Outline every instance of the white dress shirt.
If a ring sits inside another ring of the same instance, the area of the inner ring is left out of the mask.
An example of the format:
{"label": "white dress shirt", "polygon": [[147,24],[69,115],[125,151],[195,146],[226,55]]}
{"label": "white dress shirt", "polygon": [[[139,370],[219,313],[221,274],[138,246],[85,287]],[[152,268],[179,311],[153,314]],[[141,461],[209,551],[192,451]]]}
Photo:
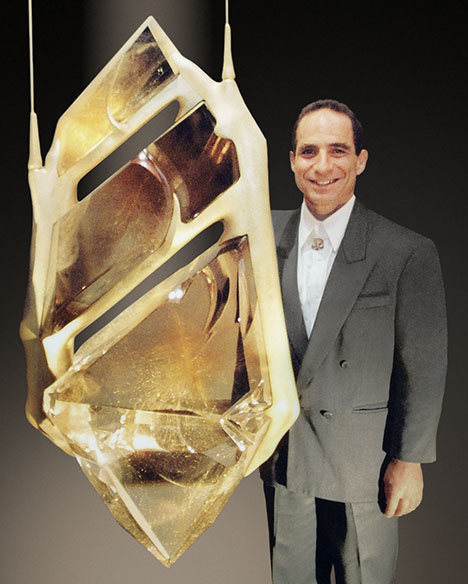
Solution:
{"label": "white dress shirt", "polygon": [[[345,232],[355,201],[355,195],[342,207],[323,221],[316,220],[303,201],[298,234],[298,268],[297,272],[299,296],[306,330],[309,338],[313,327],[326,284],[329,275]],[[323,239],[323,247],[319,249],[313,249],[313,240],[317,238]]]}

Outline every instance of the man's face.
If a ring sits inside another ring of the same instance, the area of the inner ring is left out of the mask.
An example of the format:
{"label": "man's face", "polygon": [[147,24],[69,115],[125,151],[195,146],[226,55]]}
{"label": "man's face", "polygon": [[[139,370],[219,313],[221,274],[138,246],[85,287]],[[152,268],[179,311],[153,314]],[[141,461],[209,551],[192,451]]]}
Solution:
{"label": "man's face", "polygon": [[344,114],[324,108],[305,115],[298,125],[296,136],[296,152],[290,152],[291,169],[294,173],[297,186],[304,196],[307,207],[317,219],[323,219],[330,215],[346,203],[353,195],[357,175],[361,174],[365,170],[368,154],[364,149],[357,155],[354,147],[352,124],[350,118]]}

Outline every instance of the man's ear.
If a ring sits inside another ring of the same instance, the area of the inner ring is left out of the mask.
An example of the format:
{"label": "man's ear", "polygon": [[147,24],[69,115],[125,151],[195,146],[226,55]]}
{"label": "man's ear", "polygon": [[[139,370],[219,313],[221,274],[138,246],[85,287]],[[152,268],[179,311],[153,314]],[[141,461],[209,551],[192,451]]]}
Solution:
{"label": "man's ear", "polygon": [[295,172],[295,153],[292,151],[289,152],[290,158],[290,166],[293,173]]}
{"label": "man's ear", "polygon": [[356,174],[359,175],[365,170],[368,159],[368,151],[364,149],[362,149],[357,158],[357,170]]}

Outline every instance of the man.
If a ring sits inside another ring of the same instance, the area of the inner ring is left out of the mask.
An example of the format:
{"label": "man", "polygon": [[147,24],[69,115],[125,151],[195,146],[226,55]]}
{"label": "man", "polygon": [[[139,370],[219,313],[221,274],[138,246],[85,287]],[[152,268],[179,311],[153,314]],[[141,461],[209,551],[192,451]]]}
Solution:
{"label": "man", "polygon": [[394,582],[397,551],[397,518],[414,510],[421,503],[423,487],[422,463],[435,460],[435,438],[440,413],[446,366],[446,327],[444,293],[436,248],[429,240],[370,211],[354,197],[356,178],[366,167],[368,152],[362,148],[362,129],[351,109],[335,100],[321,100],[303,108],[295,127],[290,161],[297,185],[304,197],[301,209],[273,213],[285,315],[301,406],[299,418],[262,470],[268,509],[274,584],[328,584],[333,565],[338,584],[387,584]]}

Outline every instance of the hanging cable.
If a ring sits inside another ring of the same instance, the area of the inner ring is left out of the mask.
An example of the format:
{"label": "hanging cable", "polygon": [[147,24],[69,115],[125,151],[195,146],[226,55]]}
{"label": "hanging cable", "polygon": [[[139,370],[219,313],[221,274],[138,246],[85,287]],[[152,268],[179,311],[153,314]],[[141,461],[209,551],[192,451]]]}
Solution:
{"label": "hanging cable", "polygon": [[235,74],[232,55],[231,40],[231,30],[229,22],[229,1],[225,0],[225,20],[224,43],[224,53],[223,64],[222,79],[225,80],[229,79],[234,81],[235,77]]}
{"label": "hanging cable", "polygon": [[34,73],[33,50],[33,32],[32,9],[32,0],[28,0],[29,37],[29,58],[30,80],[30,150],[28,164],[28,168],[31,170],[43,167],[42,166],[42,159],[41,155],[37,116],[35,112],[34,93]]}

